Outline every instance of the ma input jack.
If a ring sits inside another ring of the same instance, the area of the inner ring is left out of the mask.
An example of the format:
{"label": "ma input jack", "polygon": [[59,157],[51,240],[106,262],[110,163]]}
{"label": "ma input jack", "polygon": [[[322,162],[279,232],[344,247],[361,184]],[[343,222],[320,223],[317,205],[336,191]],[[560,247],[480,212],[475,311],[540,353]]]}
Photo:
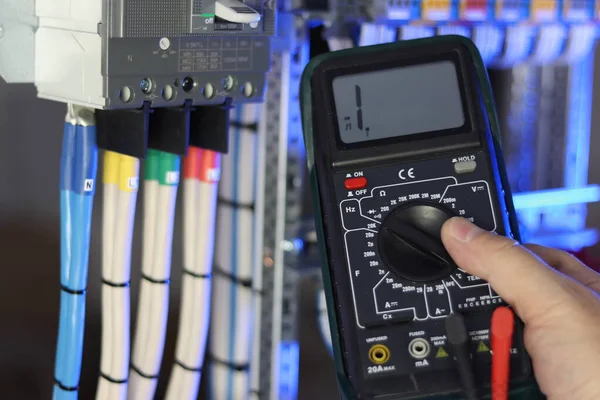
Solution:
{"label": "ma input jack", "polygon": [[391,354],[390,350],[386,345],[378,344],[371,347],[369,351],[369,358],[373,363],[378,364],[384,364],[389,361]]}
{"label": "ma input jack", "polygon": [[410,342],[408,349],[411,356],[416,359],[424,359],[429,355],[430,351],[430,345],[428,341],[424,339],[420,338],[416,338]]}

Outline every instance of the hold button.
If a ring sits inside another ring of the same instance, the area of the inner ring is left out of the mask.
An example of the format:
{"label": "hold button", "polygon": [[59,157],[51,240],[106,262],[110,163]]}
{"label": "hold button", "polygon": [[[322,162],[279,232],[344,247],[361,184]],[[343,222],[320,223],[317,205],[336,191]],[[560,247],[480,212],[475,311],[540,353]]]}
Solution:
{"label": "hold button", "polygon": [[462,161],[454,164],[454,169],[457,174],[461,174],[473,172],[476,168],[477,165],[475,161]]}

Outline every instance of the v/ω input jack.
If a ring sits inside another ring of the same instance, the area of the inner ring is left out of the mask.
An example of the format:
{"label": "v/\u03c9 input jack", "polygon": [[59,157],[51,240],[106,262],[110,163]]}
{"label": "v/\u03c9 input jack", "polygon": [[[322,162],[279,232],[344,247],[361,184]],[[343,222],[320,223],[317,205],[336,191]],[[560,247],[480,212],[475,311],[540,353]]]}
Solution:
{"label": "v/\u03c9 input jack", "polygon": [[371,347],[369,351],[369,358],[373,363],[378,364],[384,364],[389,361],[391,353],[387,346],[380,344],[378,344]]}
{"label": "v/\u03c9 input jack", "polygon": [[430,351],[430,345],[428,341],[424,339],[420,338],[416,338],[410,342],[408,350],[411,356],[416,359],[424,359],[429,355]]}

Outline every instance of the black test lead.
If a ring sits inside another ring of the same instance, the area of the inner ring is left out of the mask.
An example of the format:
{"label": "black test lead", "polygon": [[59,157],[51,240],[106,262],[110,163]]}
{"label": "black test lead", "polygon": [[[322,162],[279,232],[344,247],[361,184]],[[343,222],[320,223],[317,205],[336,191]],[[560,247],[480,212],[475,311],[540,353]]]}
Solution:
{"label": "black test lead", "polygon": [[448,344],[456,363],[461,383],[466,400],[478,400],[478,398],[473,371],[470,348],[470,340],[463,316],[459,314],[451,314],[445,321]]}

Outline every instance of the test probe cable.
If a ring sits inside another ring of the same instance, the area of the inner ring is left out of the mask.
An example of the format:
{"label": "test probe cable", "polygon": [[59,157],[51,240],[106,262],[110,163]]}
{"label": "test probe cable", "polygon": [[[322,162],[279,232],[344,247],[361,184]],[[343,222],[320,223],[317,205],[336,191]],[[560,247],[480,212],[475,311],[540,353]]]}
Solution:
{"label": "test probe cable", "polygon": [[[514,315],[511,309],[507,307],[498,307],[493,312],[490,329],[492,361],[491,388],[491,400],[508,400],[510,369],[510,358],[514,329]],[[479,400],[477,393],[473,371],[470,348],[470,340],[463,317],[459,314],[451,314],[446,320],[446,331],[449,345],[453,356],[456,362],[461,383],[466,400]]]}
{"label": "test probe cable", "polygon": [[465,400],[479,400],[476,387],[471,356],[471,342],[463,316],[455,313],[447,317],[445,321],[446,333],[449,347],[456,363],[461,384]]}
{"label": "test probe cable", "polygon": [[492,359],[491,396],[492,400],[508,400],[510,373],[510,358],[514,329],[514,315],[511,309],[507,307],[499,307],[494,310],[491,322],[491,343]]}
{"label": "test probe cable", "polygon": [[90,235],[97,168],[97,150],[95,116],[93,110],[69,104],[64,129],[63,144],[60,167],[61,246],[61,284],[60,313],[53,394],[53,400],[76,400],[78,396],[78,387],[80,378],[84,335],[86,294],[90,240]]}
{"label": "test probe cable", "polygon": [[[194,400],[198,397],[199,386],[203,370],[210,320],[212,272],[214,251],[218,188],[221,171],[221,153],[190,145],[183,167],[184,177],[183,183],[184,189],[183,205],[184,221],[184,251],[181,299],[178,334],[176,344],[175,360],[168,383],[166,400]],[[227,128],[229,124],[229,111],[207,109],[202,111],[206,113],[215,112],[209,119],[216,123],[210,127],[214,135],[228,135]],[[222,128],[226,132],[219,132]]]}
{"label": "test probe cable", "polygon": [[144,207],[142,265],[140,289],[128,392],[128,400],[152,400],[155,396],[163,355],[169,307],[169,292],[174,221],[178,187],[180,179],[180,157],[175,154],[149,149],[145,160],[143,189],[144,193]]}
{"label": "test probe cable", "polygon": [[139,183],[139,159],[110,151],[105,151],[103,176],[104,186],[102,277],[102,334],[100,374],[96,396],[96,400],[123,400],[127,398],[127,388],[130,352],[130,289],[131,251],[134,221]]}
{"label": "test probe cable", "polygon": [[256,218],[255,214],[258,142],[258,120],[261,107],[256,104],[245,104],[233,109],[230,152],[223,158],[221,183],[219,193],[219,199],[213,289],[210,342],[210,398],[217,400],[235,400],[248,398],[250,389],[250,361],[253,344],[255,313],[260,311],[254,309],[256,291],[252,277],[255,267]]}

